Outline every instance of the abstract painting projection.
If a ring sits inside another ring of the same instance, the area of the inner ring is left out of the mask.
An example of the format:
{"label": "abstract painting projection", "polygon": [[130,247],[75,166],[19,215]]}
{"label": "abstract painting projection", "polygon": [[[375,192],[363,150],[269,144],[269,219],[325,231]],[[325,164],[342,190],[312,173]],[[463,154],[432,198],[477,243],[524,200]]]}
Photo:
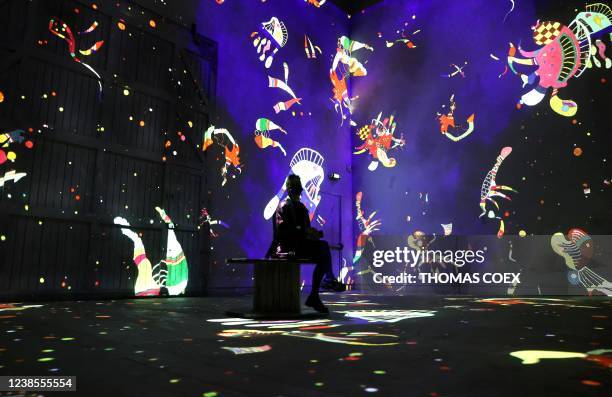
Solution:
{"label": "abstract painting projection", "polygon": [[134,287],[136,296],[158,296],[162,287],[166,288],[170,296],[184,294],[188,281],[188,264],[182,248],[176,237],[174,230],[174,225],[172,221],[162,208],[155,207],[162,220],[168,225],[168,232],[166,258],[152,267],[150,260],[147,257],[144,245],[139,235],[129,228],[130,224],[125,218],[119,217],[114,218],[114,223],[121,226],[121,232],[132,241],[134,245],[133,258],[134,262],[137,267],[138,273]]}
{"label": "abstract painting projection", "polygon": [[[89,65],[81,60],[76,53],[76,37],[68,25],[62,21],[56,18],[52,18],[49,23],[49,31],[54,35],[62,39],[67,43],[70,56],[71,56],[74,61],[81,64],[94,74],[97,78],[99,89],[99,95],[102,96],[102,88],[101,77],[98,72]],[[105,42],[102,40],[93,44],[92,46],[85,50],[79,50],[79,53],[83,56],[89,56],[98,51]],[[94,21],[89,28],[78,33],[78,35],[83,35],[95,31],[98,26],[98,22]]]}
{"label": "abstract painting projection", "polygon": [[[532,28],[534,43],[541,47],[533,51],[525,51],[519,46],[518,50],[522,58],[516,57],[517,50],[511,42],[507,60],[510,70],[521,78],[524,87],[528,85],[536,87],[522,96],[517,106],[525,105],[534,106],[540,103],[544,98],[549,88],[553,88],[549,103],[551,108],[557,113],[563,116],[570,117],[575,115],[578,109],[577,103],[571,100],[563,100],[558,95],[559,90],[567,86],[568,82],[572,77],[579,78],[591,62],[590,58],[599,54],[606,63],[606,67],[610,63],[605,56],[605,44],[597,37],[604,37],[611,31],[612,12],[609,6],[601,3],[586,5],[586,11],[578,14],[575,19],[566,26],[559,22],[548,21],[542,22],[538,21]],[[528,74],[517,71],[516,65],[536,66],[536,70]],[[592,53],[593,40],[599,49]]]}
{"label": "abstract painting projection", "polygon": [[300,320],[256,320],[243,318],[229,317],[228,318],[208,319],[207,322],[215,323],[219,323],[224,326],[240,326],[261,328],[270,329],[293,329],[317,326],[318,329],[333,328],[340,326],[340,324],[333,323],[328,319]]}
{"label": "abstract painting projection", "polygon": [[363,192],[358,192],[356,195],[356,199],[355,203],[356,207],[356,218],[360,232],[356,242],[356,251],[353,260],[353,264],[357,263],[362,256],[365,247],[368,241],[371,241],[371,233],[378,230],[382,223],[379,219],[373,219],[377,211],[373,211],[368,217],[362,208]]}
{"label": "abstract painting projection", "polygon": [[480,206],[482,212],[478,217],[483,217],[486,213],[488,218],[492,219],[494,218],[499,220],[499,227],[497,235],[500,239],[504,235],[505,227],[502,217],[497,215],[496,211],[490,210],[487,212],[486,206],[488,202],[492,202],[498,212],[501,209],[495,199],[497,197],[508,200],[511,200],[509,196],[501,191],[518,193],[517,191],[510,187],[503,185],[497,185],[496,180],[496,175],[503,161],[509,156],[512,151],[512,147],[504,147],[497,158],[494,166],[487,174],[481,187]]}
{"label": "abstract painting projection", "polygon": [[[309,211],[309,215],[311,220],[313,219],[318,205],[321,199],[319,194],[321,185],[324,179],[324,171],[322,167],[324,159],[319,152],[309,148],[301,148],[294,155],[290,163],[290,171],[287,176],[291,174],[299,175],[304,189],[301,196],[301,200]],[[285,182],[286,177],[281,187],[277,193],[267,204],[264,211],[264,217],[267,221],[272,217],[279,204],[286,196]]]}
{"label": "abstract painting projection", "polygon": [[21,311],[26,310],[32,308],[39,308],[44,306],[42,305],[25,305],[21,303],[0,303],[0,312],[5,311]]}
{"label": "abstract painting projection", "polygon": [[349,98],[347,80],[349,76],[359,77],[367,75],[367,71],[363,64],[353,57],[353,52],[363,48],[374,51],[372,47],[366,44],[352,40],[345,36],[343,36],[338,39],[337,51],[330,70],[330,79],[332,83],[333,96],[332,101],[334,105],[336,112],[341,114],[342,123],[347,117],[344,112],[346,110],[350,116],[353,108],[352,103],[353,98]]}
{"label": "abstract painting projection", "polygon": [[346,317],[355,318],[365,320],[370,323],[395,323],[407,319],[429,317],[435,316],[436,311],[424,310],[356,310],[352,311],[343,311]]}
{"label": "abstract painting projection", "polygon": [[11,151],[5,152],[3,149],[9,148],[13,143],[21,143],[25,140],[23,136],[24,132],[23,130],[14,130],[9,132],[0,134],[0,165],[1,165],[8,161],[15,162],[17,156],[15,152]]}
{"label": "abstract painting projection", "polygon": [[612,353],[612,349],[597,349],[586,353],[562,351],[540,350],[524,350],[511,352],[510,355],[521,360],[522,364],[527,365],[537,364],[543,359],[564,359],[579,358],[598,363],[605,368],[610,368],[612,365],[612,358],[609,353]]}
{"label": "abstract painting projection", "polygon": [[370,124],[361,128],[358,132],[358,136],[364,143],[355,149],[358,150],[353,154],[361,154],[367,151],[372,158],[368,168],[371,172],[378,168],[379,163],[388,168],[393,167],[397,164],[396,159],[388,156],[388,151],[405,145],[405,141],[403,135],[399,138],[394,137],[396,126],[393,115],[381,121],[382,111],[376,119],[372,119]]}
{"label": "abstract painting projection", "polygon": [[289,109],[296,104],[301,104],[300,102],[302,98],[298,98],[292,89],[288,86],[289,72],[289,67],[287,63],[283,63],[284,73],[284,81],[280,79],[275,78],[268,76],[270,88],[278,88],[290,95],[293,98],[284,102],[279,102],[273,107],[276,114]]}
{"label": "abstract painting projection", "polygon": [[[0,133],[0,165],[9,162],[14,163],[17,158],[17,154],[10,150],[7,152],[2,149],[7,149],[14,143],[23,143],[25,138],[23,137],[24,131],[22,130],[14,130],[6,133]],[[3,173],[0,170],[0,188],[4,186],[8,182],[16,183],[28,174],[11,170]],[[26,141],[24,145],[28,148],[32,148],[34,144],[30,141]]]}
{"label": "abstract painting projection", "polygon": [[[239,154],[240,156],[240,148],[231,134],[227,129],[218,129],[211,125],[205,132],[203,138],[202,151],[206,151],[215,141],[219,146],[223,147],[225,159],[224,165],[221,168],[222,184],[223,187],[227,182],[228,176],[234,177],[242,172]],[[226,144],[225,139],[229,140]]]}
{"label": "abstract painting projection", "polygon": [[587,233],[580,229],[575,228],[569,230],[567,234],[559,233],[555,233],[551,238],[551,246],[554,252],[563,257],[568,268],[568,278],[569,282],[575,285],[581,284],[591,295],[595,291],[608,296],[612,296],[612,284],[586,266],[592,257],[594,249],[592,238]]}
{"label": "abstract painting projection", "polygon": [[286,45],[288,38],[288,32],[284,23],[274,16],[269,21],[262,23],[262,27],[259,32],[254,32],[250,35],[253,40],[253,45],[256,49],[259,56],[259,61],[264,62],[265,68],[270,68],[279,49]]}
{"label": "abstract painting projection", "polygon": [[306,2],[318,8],[324,5],[327,0],[303,0]]}
{"label": "abstract painting projection", "polygon": [[304,35],[304,48],[307,59],[316,59],[317,57],[317,52],[322,55],[322,49],[318,46],[313,44],[310,38],[306,35]]}
{"label": "abstract painting projection", "polygon": [[[446,137],[452,141],[457,142],[465,138],[474,131],[474,114],[472,114],[466,119],[467,127],[463,132],[461,126],[455,126],[454,112],[456,108],[456,105],[453,94],[450,98],[449,111],[445,114],[437,112],[437,118],[440,124],[440,132]],[[452,133],[456,130],[455,129],[459,130],[456,135]]]}
{"label": "abstract painting projection", "polygon": [[262,345],[264,346],[242,347],[227,347],[225,346],[221,348],[230,351],[236,355],[248,354],[259,353],[269,351],[273,348],[269,345]]}
{"label": "abstract painting projection", "polygon": [[20,172],[19,173],[14,170],[12,170],[4,173],[4,175],[0,176],[0,188],[4,187],[4,186],[7,182],[11,182],[16,183],[21,179],[27,175],[26,173]]}
{"label": "abstract painting projection", "polygon": [[441,74],[441,77],[449,78],[453,78],[457,76],[461,76],[459,77],[464,78],[466,77],[464,69],[467,67],[468,62],[466,60],[463,65],[464,66],[458,66],[457,64],[451,63],[450,66],[451,70],[450,72],[445,74]]}
{"label": "abstract painting projection", "polygon": [[342,265],[338,274],[337,280],[342,283],[346,285],[346,289],[349,290],[353,289],[355,282],[353,274],[355,268],[352,264],[349,266],[345,258],[342,258]]}
{"label": "abstract painting projection", "polygon": [[217,334],[222,337],[237,337],[250,338],[258,336],[271,336],[276,335],[303,338],[331,343],[343,344],[357,346],[391,346],[400,344],[396,340],[398,336],[390,334],[382,334],[375,332],[349,332],[351,333],[342,332],[330,333],[302,331],[298,330],[292,331],[281,331],[283,330],[274,331],[250,329],[228,329]]}
{"label": "abstract painting projection", "polygon": [[[447,267],[444,261],[437,262],[435,261],[429,261],[425,254],[431,245],[436,241],[437,237],[435,233],[432,235],[426,235],[423,231],[417,230],[407,237],[407,246],[416,252],[423,251],[423,255],[421,255],[413,265],[405,262],[403,272],[408,272],[411,266],[413,266],[417,273],[425,272],[426,273],[438,273],[446,271]],[[400,291],[406,288],[405,284],[396,290]]]}
{"label": "abstract painting projection", "polygon": [[257,146],[262,149],[269,147],[275,148],[279,148],[286,157],[286,152],[282,145],[278,142],[270,138],[270,131],[275,130],[279,130],[285,134],[288,134],[285,130],[270,120],[266,118],[261,118],[256,121],[255,131],[254,134],[255,135],[254,139]]}
{"label": "abstract painting projection", "polygon": [[230,228],[228,224],[222,220],[218,219],[214,219],[209,213],[207,208],[203,208],[200,213],[199,222],[199,226],[201,227],[208,224],[209,230],[209,235],[213,238],[219,237],[219,233],[214,230],[219,226],[223,226],[226,230]]}
{"label": "abstract painting projection", "polygon": [[393,41],[386,41],[386,47],[388,48],[392,47],[396,44],[400,43],[404,45],[408,48],[416,48],[416,46],[410,39],[406,38],[401,38]]}
{"label": "abstract painting projection", "polygon": [[[391,41],[385,40],[386,46],[388,48],[394,47],[397,44],[404,47],[411,49],[417,48],[417,47],[412,40],[408,38],[405,29],[401,28],[403,29],[396,31],[397,34],[400,34],[400,38]],[[413,36],[420,32],[420,29],[417,29],[410,34]],[[416,14],[412,14],[412,20],[416,20]],[[381,33],[379,33],[379,37],[383,37]],[[407,22],[403,25],[408,26]]]}

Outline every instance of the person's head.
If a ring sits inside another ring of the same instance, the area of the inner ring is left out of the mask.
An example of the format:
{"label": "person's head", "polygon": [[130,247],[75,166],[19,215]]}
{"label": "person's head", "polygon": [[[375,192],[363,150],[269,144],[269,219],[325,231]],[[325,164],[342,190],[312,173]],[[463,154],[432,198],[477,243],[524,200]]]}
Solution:
{"label": "person's head", "polygon": [[291,200],[299,201],[301,193],[302,193],[303,189],[300,177],[298,175],[290,174],[287,179],[285,186],[288,194]]}

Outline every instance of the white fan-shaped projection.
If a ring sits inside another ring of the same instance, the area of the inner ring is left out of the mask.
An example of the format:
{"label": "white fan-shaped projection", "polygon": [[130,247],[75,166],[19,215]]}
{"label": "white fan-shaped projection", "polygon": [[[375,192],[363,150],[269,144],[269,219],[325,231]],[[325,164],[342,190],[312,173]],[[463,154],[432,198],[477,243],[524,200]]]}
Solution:
{"label": "white fan-shaped projection", "polygon": [[262,23],[263,29],[267,31],[276,42],[281,48],[285,46],[287,42],[288,38],[288,32],[286,27],[284,23],[277,18],[273,16],[269,21]]}
{"label": "white fan-shaped projection", "polygon": [[612,23],[612,10],[608,5],[601,3],[587,4],[584,11],[579,13],[573,21],[568,26],[575,35],[578,42],[580,64],[574,77],[579,77],[589,65],[589,56],[595,55],[590,51],[595,49],[592,42],[593,35],[597,34],[603,31],[609,30]]}
{"label": "white fan-shaped projection", "polygon": [[[578,42],[578,48],[574,48],[574,44],[570,42],[566,45],[562,40],[561,44],[565,54],[566,47],[568,47],[568,52],[579,59],[578,68],[575,74],[575,78],[578,78],[586,70],[588,62],[587,62],[590,55],[591,41],[590,33],[588,27],[577,19],[575,19],[567,26],[575,35]],[[574,59],[571,68],[573,68],[577,60],[578,59]],[[577,54],[573,53],[577,52]]]}
{"label": "white fan-shaped projection", "polygon": [[[324,171],[322,166],[324,159],[320,153],[310,148],[300,148],[292,158],[290,164],[291,170],[290,174],[298,175],[301,179],[304,190],[302,194],[302,201],[307,208],[309,212],[311,219],[321,199],[319,193],[321,185],[324,179]],[[280,202],[286,194],[285,185],[286,177],[282,186],[275,196],[268,203],[264,211],[264,219],[271,219]]]}
{"label": "white fan-shaped projection", "polygon": [[594,290],[598,291],[608,296],[612,296],[612,283],[611,283],[596,273],[588,267],[584,267],[578,271],[578,278],[580,282],[587,290],[590,294]]}

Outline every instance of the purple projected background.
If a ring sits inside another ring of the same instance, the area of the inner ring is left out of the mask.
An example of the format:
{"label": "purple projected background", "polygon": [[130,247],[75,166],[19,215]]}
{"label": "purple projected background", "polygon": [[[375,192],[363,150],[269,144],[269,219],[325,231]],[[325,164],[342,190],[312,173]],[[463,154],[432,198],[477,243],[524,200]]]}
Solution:
{"label": "purple projected background", "polygon": [[[569,229],[580,228],[591,234],[610,234],[610,168],[607,157],[610,139],[606,132],[610,128],[603,114],[610,101],[607,79],[609,72],[604,66],[587,68],[579,79],[570,78],[558,96],[578,103],[578,112],[572,118],[555,113],[549,105],[550,89],[542,102],[532,107],[524,105],[518,110],[517,103],[522,95],[532,89],[531,82],[524,89],[520,78],[509,70],[503,75],[510,42],[531,52],[541,47],[534,43],[532,27],[539,21],[558,21],[567,26],[585,7],[571,2],[406,1],[388,0],[369,8],[351,20],[351,38],[372,45],[376,50],[360,61],[367,60],[368,76],[353,79],[353,95],[359,95],[355,119],[358,125],[353,132],[353,149],[362,143],[355,132],[382,111],[384,116],[394,114],[398,125],[395,135],[403,133],[407,143],[402,149],[389,152],[397,159],[396,167],[368,170],[369,156],[362,154],[353,158],[353,190],[362,192],[366,215],[375,210],[382,223],[379,235],[406,236],[417,231],[427,234],[443,234],[442,224],[453,224],[452,235],[496,235],[499,219],[479,218],[480,185],[504,146],[514,148],[497,173],[497,184],[513,187],[518,193],[503,191],[512,201],[495,198],[500,207],[495,214],[505,220],[505,236],[530,235],[549,236],[557,232],[567,233]],[[538,289],[529,293],[540,293],[539,284],[545,279],[564,293],[570,277],[563,260],[551,250],[549,237],[514,240],[514,259],[528,264],[523,270],[538,281]],[[466,129],[468,116],[475,113],[475,131],[457,143],[445,138],[441,132],[437,113],[446,114],[452,94],[457,107],[454,113],[457,135]],[[603,255],[605,244],[595,243],[597,259],[591,263],[605,279],[610,272]],[[403,37],[410,39],[416,48],[398,45],[388,48],[385,43]],[[497,245],[497,258],[508,258],[509,244],[505,242]],[[608,27],[591,37],[593,45],[598,37],[610,45]],[[450,64],[456,64],[465,75],[444,76],[458,70]],[[532,72],[537,67],[519,65],[519,71]],[[595,23],[596,30],[607,24]],[[488,202],[487,210],[496,209]]]}
{"label": "purple projected background", "polygon": [[[222,153],[218,147],[211,147],[209,157],[209,181],[212,192],[211,212],[229,224],[231,229],[213,241],[210,288],[251,286],[251,268],[226,266],[225,258],[242,256],[263,257],[271,241],[271,223],[263,217],[264,207],[280,188],[290,168],[289,163],[294,153],[302,147],[309,147],[319,152],[325,159],[323,165],[325,173],[338,172],[343,178],[337,182],[323,181],[321,187],[322,197],[317,213],[323,216],[327,222],[323,228],[331,245],[339,242],[339,222],[343,223],[341,240],[344,244],[344,257],[350,259],[352,252],[352,209],[350,137],[349,128],[340,128],[340,119],[333,110],[328,72],[338,37],[348,33],[348,18],[333,5],[317,8],[300,1],[284,2],[228,1],[220,6],[213,1],[202,1],[196,17],[199,33],[218,41],[217,119],[212,121],[217,128],[228,128],[240,145],[241,159],[244,164],[242,173],[222,187],[218,170],[222,164]],[[266,70],[252,43],[251,33],[260,30],[261,23],[270,20],[274,16],[285,23],[288,31],[288,43],[278,51],[270,68]],[[274,129],[270,137],[281,143],[288,153],[285,157],[278,148],[259,149],[254,143],[255,121],[263,117],[268,118],[285,129],[287,136]],[[295,105],[287,111],[275,114],[273,107],[277,102],[291,100],[289,95],[277,88],[268,88],[268,76],[284,79],[283,61],[289,65],[289,85],[302,101],[302,105]],[[317,59],[307,59],[304,49],[304,33],[321,48],[323,55],[317,53]],[[343,213],[340,218],[338,198],[329,194],[341,195]],[[333,264],[337,267],[337,256]]]}
{"label": "purple projected background", "polygon": [[[579,112],[571,118],[556,114],[549,105],[550,91],[540,105],[517,108],[517,102],[532,86],[523,87],[520,77],[505,69],[510,42],[529,51],[537,49],[531,28],[537,20],[570,23],[584,7],[568,3],[536,1],[412,1],[386,0],[349,19],[330,4],[318,9],[302,2],[246,2],[228,1],[221,5],[204,0],[197,14],[199,32],[219,42],[218,114],[216,127],[228,128],[241,143],[241,154],[245,164],[243,174],[213,192],[214,211],[233,226],[228,233],[213,242],[216,253],[211,272],[211,286],[234,286],[237,279],[245,286],[249,281],[242,269],[232,269],[221,263],[228,256],[264,254],[270,238],[270,224],[262,218],[263,207],[278,189],[287,172],[291,155],[303,145],[319,151],[325,158],[325,172],[338,171],[345,177],[337,185],[325,180],[321,190],[341,194],[343,212],[341,216],[345,259],[350,264],[358,228],[354,220],[356,193],[362,191],[365,216],[376,210],[382,225],[376,235],[405,236],[415,232],[443,234],[442,224],[453,224],[453,235],[497,234],[499,219],[479,216],[480,186],[504,146],[514,148],[497,173],[497,183],[515,188],[519,193],[510,192],[511,201],[497,199],[501,208],[494,212],[505,221],[505,235],[550,235],[578,227],[592,234],[609,234],[609,168],[606,157],[609,140],[605,132],[608,124],[602,114],[609,99],[605,68],[590,68],[578,79],[571,79],[558,96],[578,102]],[[351,78],[351,96],[355,96],[353,118],[356,124],[349,133],[348,119],[342,127],[330,101],[331,85],[328,75],[338,38],[343,35],[374,48],[373,53],[364,48],[351,54],[367,68],[367,76]],[[376,118],[380,111],[383,118],[394,115],[397,126],[394,137],[404,136],[405,146],[387,151],[398,162],[393,168],[380,166],[374,171],[367,170],[372,158],[368,153],[350,154],[363,143],[356,132]],[[258,60],[249,35],[273,15],[284,21],[289,32],[289,43],[281,49],[269,71]],[[267,88],[267,76],[282,77],[282,61],[290,64],[289,84],[304,101],[290,110],[312,112],[312,116],[292,117],[288,111],[274,116],[272,105],[288,97],[279,90]],[[253,123],[259,117],[269,117],[289,131],[288,136],[272,133],[287,149],[287,158],[276,149],[259,150],[252,143]],[[454,95],[456,128],[450,128],[455,136],[466,130],[468,116],[474,113],[474,131],[457,143],[442,135],[437,117],[448,113],[450,95]],[[315,60],[305,59],[302,35],[307,34],[324,52]],[[548,249],[544,260],[554,263],[561,277],[565,278],[563,260]],[[415,49],[400,42],[389,48],[385,42],[409,38]],[[451,63],[463,68],[460,75],[445,76],[457,70]],[[352,163],[352,176],[346,171]]]}

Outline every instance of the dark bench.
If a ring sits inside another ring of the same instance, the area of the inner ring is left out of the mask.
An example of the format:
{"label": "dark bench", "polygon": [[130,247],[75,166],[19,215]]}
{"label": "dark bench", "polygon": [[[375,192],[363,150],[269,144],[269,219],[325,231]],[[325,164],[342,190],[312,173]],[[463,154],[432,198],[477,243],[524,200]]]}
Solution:
{"label": "dark bench", "polygon": [[225,262],[229,264],[254,264],[254,281],[253,304],[252,312],[248,313],[236,312],[228,312],[228,314],[239,317],[258,318],[301,318],[305,316],[301,311],[300,292],[300,265],[313,264],[312,260],[296,258],[277,259],[231,258]]}

